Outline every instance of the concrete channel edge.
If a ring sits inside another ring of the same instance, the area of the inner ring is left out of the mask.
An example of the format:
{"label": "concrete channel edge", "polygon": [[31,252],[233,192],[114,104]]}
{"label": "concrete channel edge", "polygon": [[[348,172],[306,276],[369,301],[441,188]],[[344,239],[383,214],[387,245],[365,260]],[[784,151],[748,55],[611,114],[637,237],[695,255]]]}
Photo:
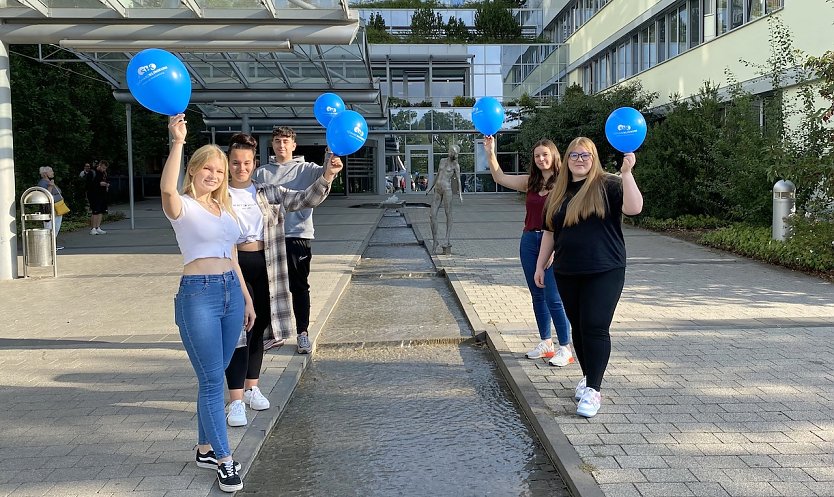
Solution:
{"label": "concrete channel edge", "polygon": [[[500,370],[528,421],[538,437],[544,449],[556,467],[573,497],[605,497],[604,493],[591,474],[584,470],[585,465],[575,449],[561,430],[553,415],[528,377],[518,364],[518,359],[514,357],[499,331],[485,326],[468,300],[461,283],[453,272],[443,271],[475,335],[484,334],[486,342]],[[439,267],[438,260],[432,255],[435,265]]]}
{"label": "concrete channel edge", "polygon": [[[290,343],[279,349],[277,353],[282,355],[286,354],[290,356],[288,364],[271,390],[265,393],[273,405],[268,411],[261,411],[252,419],[235,451],[235,458],[242,463],[241,474],[244,480],[268,436],[280,418],[312,357],[312,354],[298,355]],[[313,346],[313,354],[315,353],[318,336],[350,283],[352,276],[352,271],[339,277],[328,299],[308,332]],[[374,225],[374,229],[370,230],[361,244],[357,253],[347,265],[352,270],[358,264],[385,211],[381,211]],[[231,494],[221,491],[215,482],[206,497],[223,497]]]}

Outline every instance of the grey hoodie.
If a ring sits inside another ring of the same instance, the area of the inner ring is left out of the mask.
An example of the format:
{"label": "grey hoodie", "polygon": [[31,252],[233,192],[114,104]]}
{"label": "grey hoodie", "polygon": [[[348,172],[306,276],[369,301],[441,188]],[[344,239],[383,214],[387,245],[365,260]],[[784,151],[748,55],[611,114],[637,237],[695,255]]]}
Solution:
{"label": "grey hoodie", "polygon": [[[275,164],[271,163],[256,169],[252,179],[258,182],[279,185],[295,190],[304,190],[323,175],[324,168],[313,162],[305,162],[304,157],[300,156],[282,164]],[[285,236],[295,238],[314,239],[314,227],[312,218],[313,208],[308,208],[293,212],[286,212],[284,223]]]}

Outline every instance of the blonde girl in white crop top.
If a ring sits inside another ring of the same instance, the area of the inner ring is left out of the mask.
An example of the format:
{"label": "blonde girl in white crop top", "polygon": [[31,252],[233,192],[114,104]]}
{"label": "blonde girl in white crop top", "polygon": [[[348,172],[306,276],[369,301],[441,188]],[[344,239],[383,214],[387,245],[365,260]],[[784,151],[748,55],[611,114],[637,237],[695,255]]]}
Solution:
{"label": "blonde girl in white crop top", "polygon": [[199,392],[197,400],[198,422],[197,462],[215,459],[218,465],[217,474],[221,490],[232,492],[243,488],[242,480],[233,461],[224,422],[224,404],[222,382],[225,367],[229,362],[243,328],[250,330],[256,321],[253,303],[247,290],[237,258],[236,243],[240,230],[231,205],[228,188],[228,161],[225,153],[215,145],[206,145],[195,151],[186,168],[183,192],[177,191],[177,180],[180,172],[183,148],[187,132],[184,113],[169,118],[169,130],[173,140],[160,180],[163,211],[173,226],[184,261],[183,276],[175,302],[175,316],[185,348],[198,380]]}

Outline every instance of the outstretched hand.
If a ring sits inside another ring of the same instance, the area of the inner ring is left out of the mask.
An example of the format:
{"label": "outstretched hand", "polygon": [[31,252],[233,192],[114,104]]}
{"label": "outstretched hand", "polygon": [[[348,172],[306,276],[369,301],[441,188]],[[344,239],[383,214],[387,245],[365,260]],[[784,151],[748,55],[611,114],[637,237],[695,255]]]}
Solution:
{"label": "outstretched hand", "polygon": [[168,125],[172,138],[172,142],[184,142],[187,135],[187,130],[185,116],[186,115],[181,113],[174,116],[169,117],[169,125]]}
{"label": "outstretched hand", "polygon": [[484,137],[484,151],[489,155],[493,155],[495,152],[495,140],[494,136],[489,135]]}
{"label": "outstretched hand", "polygon": [[332,182],[335,177],[343,168],[343,164],[340,158],[334,155],[330,157],[330,160],[326,166],[326,169],[324,173],[324,177],[328,182]]}
{"label": "outstretched hand", "polygon": [[625,153],[623,158],[623,162],[620,170],[621,174],[627,174],[631,172],[633,168],[636,163],[636,157],[634,153]]}

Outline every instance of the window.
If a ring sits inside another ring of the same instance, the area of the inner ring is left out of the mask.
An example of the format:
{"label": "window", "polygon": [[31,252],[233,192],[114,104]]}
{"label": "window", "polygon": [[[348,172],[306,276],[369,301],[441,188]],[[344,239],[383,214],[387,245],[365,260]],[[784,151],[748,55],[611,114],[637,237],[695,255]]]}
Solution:
{"label": "window", "polygon": [[734,29],[740,27],[744,23],[743,0],[732,0],[730,4],[731,8],[730,17],[731,20],[730,29]]}
{"label": "window", "polygon": [[683,53],[688,47],[688,14],[686,6],[685,4],[679,8],[678,13],[679,24],[678,33],[678,52]]}
{"label": "window", "polygon": [[668,54],[670,58],[676,56],[679,52],[679,29],[680,21],[678,11],[674,10],[668,17],[669,35],[669,49]]}
{"label": "window", "polygon": [[747,4],[748,20],[753,20],[763,16],[765,12],[765,0],[747,0]]}
{"label": "window", "polygon": [[666,60],[666,26],[665,17],[660,17],[657,22],[657,59],[658,63],[662,62]]}
{"label": "window", "polygon": [[718,3],[716,11],[716,34],[720,35],[728,31],[729,27],[728,18],[729,20],[729,9],[728,0],[718,0]]}
{"label": "window", "polygon": [[699,8],[700,0],[690,0],[689,5],[689,18],[690,22],[689,27],[689,46],[694,47],[700,44],[701,40],[700,25],[700,17]]}

